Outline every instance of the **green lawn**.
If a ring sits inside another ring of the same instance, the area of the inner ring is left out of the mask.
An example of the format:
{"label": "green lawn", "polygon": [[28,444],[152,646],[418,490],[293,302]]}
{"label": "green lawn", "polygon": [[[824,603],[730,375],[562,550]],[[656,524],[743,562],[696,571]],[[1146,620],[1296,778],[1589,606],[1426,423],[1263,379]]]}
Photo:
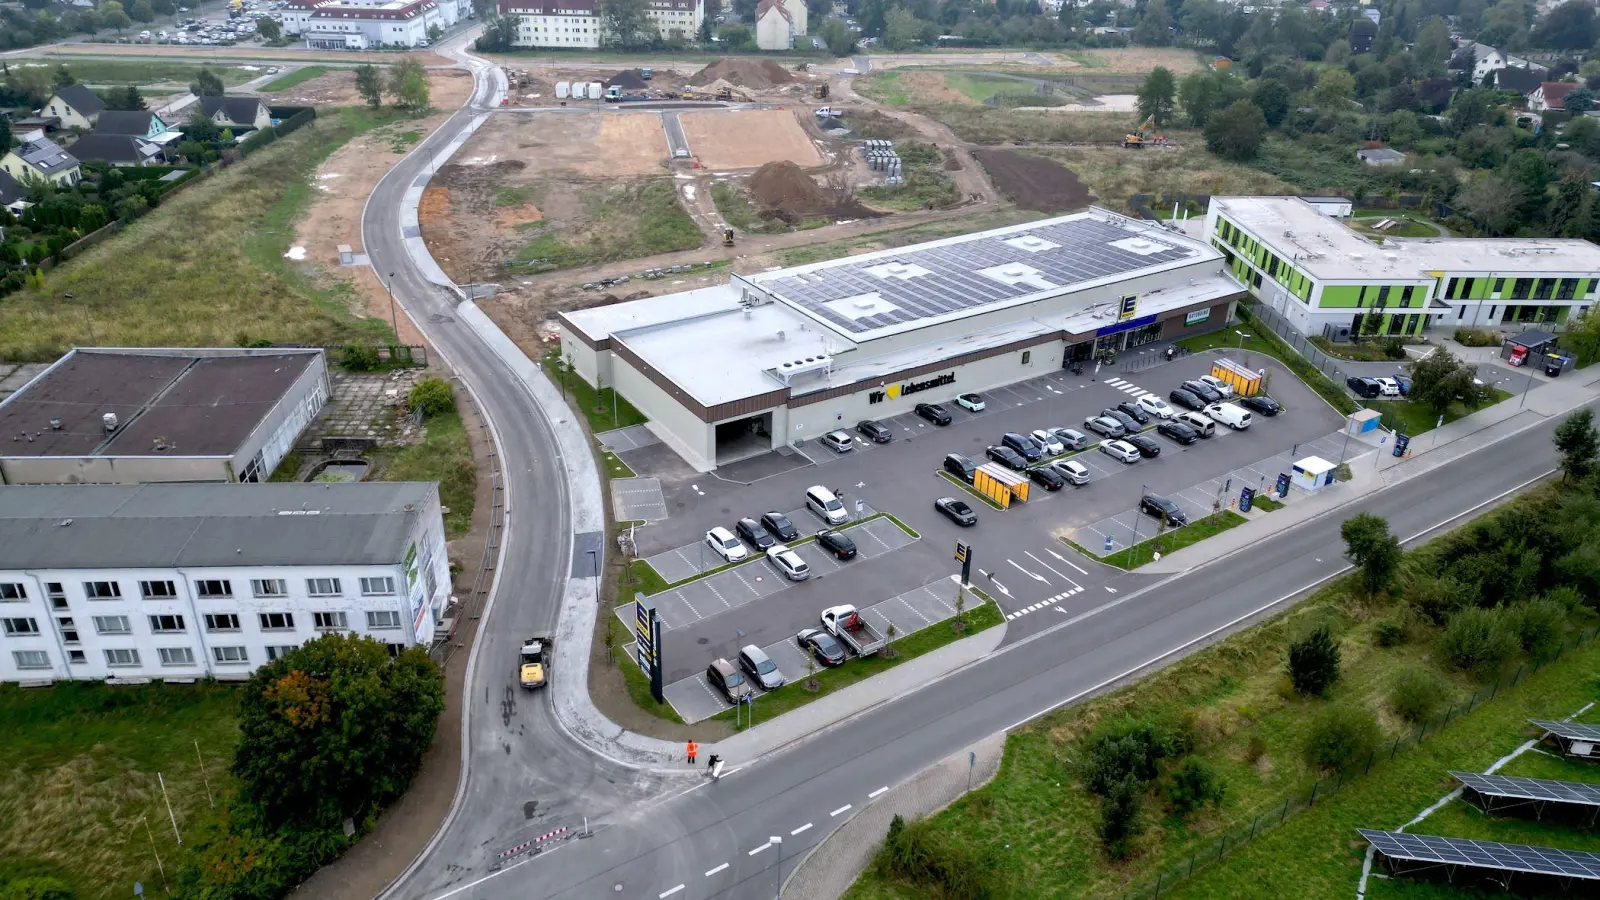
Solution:
{"label": "green lawn", "polygon": [[[1230,356],[1247,365],[1246,357],[1250,353],[1261,353],[1283,362],[1291,371],[1342,414],[1348,415],[1358,408],[1355,400],[1348,394],[1343,385],[1337,385],[1302,356],[1286,344],[1262,323],[1256,321],[1244,303],[1239,303],[1238,312],[1241,322],[1237,329],[1230,327],[1179,340],[1178,345],[1197,353],[1220,347],[1234,351]],[[1245,330],[1250,336],[1242,340],[1235,330]]]}
{"label": "green lawn", "polygon": [[[1432,408],[1417,400],[1405,399],[1401,400],[1371,400],[1368,405],[1382,413],[1382,424],[1391,430],[1414,437],[1437,427],[1439,416]],[[1443,419],[1446,424],[1478,410],[1456,401],[1445,413]],[[1484,406],[1496,404],[1512,396],[1508,392],[1492,388],[1492,397]]]}
{"label": "green lawn", "polygon": [[381,468],[380,479],[387,481],[438,481],[441,504],[450,510],[444,517],[446,537],[451,540],[465,535],[470,529],[475,500],[476,471],[470,443],[460,416],[454,411],[427,419],[426,438],[422,443],[410,445],[394,453]]}
{"label": "green lawn", "polygon": [[1258,508],[1266,512],[1271,512],[1282,508],[1284,504],[1281,502],[1265,494],[1258,494],[1252,499],[1252,508]]}
{"label": "green lawn", "polygon": [[274,93],[293,88],[329,72],[329,68],[324,66],[310,65],[280,76],[262,85],[259,89],[262,93]]}
{"label": "green lawn", "polygon": [[[1134,569],[1152,561],[1156,552],[1166,555],[1243,524],[1247,521],[1245,517],[1231,510],[1225,509],[1179,528],[1166,530],[1158,536],[1100,558],[1102,562],[1127,570]],[[1147,524],[1153,529],[1157,526],[1152,518]]]}
{"label": "green lawn", "polygon": [[559,351],[553,350],[541,359],[545,372],[562,389],[570,404],[585,417],[593,434],[627,426],[646,423],[647,418],[612,388],[606,387],[598,391],[575,372],[563,372]]}
{"label": "green lawn", "polygon": [[133,84],[141,87],[158,84],[189,85],[202,66],[207,67],[222,80],[225,86],[232,87],[251,80],[263,74],[263,66],[245,68],[241,66],[212,63],[200,64],[161,59],[95,59],[50,57],[45,59],[31,58],[10,61],[11,66],[44,63],[53,77],[57,66],[64,63],[71,74],[78,82],[97,85],[120,85]]}
{"label": "green lawn", "polygon": [[152,853],[151,836],[170,876],[182,858],[156,775],[161,772],[180,832],[187,834],[224,816],[226,810],[210,808],[206,790],[219,799],[233,787],[228,771],[237,737],[236,688],[219,684],[110,686],[92,682],[66,682],[47,688],[23,689],[0,684],[0,751],[7,760],[0,791],[0,897],[45,896],[9,893],[6,882],[24,876],[53,876],[74,889],[79,900],[107,900],[131,896],[133,882],[142,881],[154,897],[161,882]]}
{"label": "green lawn", "polygon": [[901,79],[901,71],[892,69],[872,74],[863,78],[859,78],[854,81],[854,90],[864,96],[890,106],[906,106],[909,102],[909,96],[906,88]]}
{"label": "green lawn", "polygon": [[598,185],[585,190],[582,199],[585,210],[583,222],[560,228],[541,221],[523,230],[534,238],[517,252],[517,263],[535,273],[698,248],[704,238],[697,224],[680,203],[675,185],[671,181],[658,180],[642,184],[614,186]]}

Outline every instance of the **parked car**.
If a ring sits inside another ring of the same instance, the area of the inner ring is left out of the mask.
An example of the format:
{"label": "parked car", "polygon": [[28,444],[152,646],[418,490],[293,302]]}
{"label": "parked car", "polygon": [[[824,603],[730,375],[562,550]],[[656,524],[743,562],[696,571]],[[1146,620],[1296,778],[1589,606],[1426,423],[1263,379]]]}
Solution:
{"label": "parked car", "polygon": [[1039,445],[1030,438],[1021,434],[1008,432],[1003,435],[1001,444],[1015,451],[1029,461],[1034,462],[1042,459],[1043,453]]}
{"label": "parked car", "polygon": [[1168,398],[1175,406],[1190,410],[1197,411],[1203,409],[1205,403],[1200,396],[1190,391],[1181,388],[1171,391]]}
{"label": "parked car", "polygon": [[1238,401],[1239,405],[1255,413],[1268,417],[1276,416],[1282,409],[1280,405],[1270,397],[1265,395],[1257,395],[1243,398]]}
{"label": "parked car", "polygon": [[963,527],[970,527],[977,523],[976,515],[970,506],[962,500],[950,497],[942,497],[934,501],[934,509],[956,524]]}
{"label": "parked car", "polygon": [[1158,433],[1184,445],[1193,444],[1199,439],[1198,434],[1184,422],[1175,420],[1168,420],[1158,424],[1157,429]]}
{"label": "parked car", "polygon": [[888,443],[892,440],[892,432],[888,427],[874,420],[863,420],[857,424],[856,428],[858,433],[875,443],[881,444]]}
{"label": "parked car", "polygon": [[750,517],[740,518],[736,525],[735,530],[739,537],[758,550],[763,551],[777,543],[773,535],[756,520]]}
{"label": "parked car", "polygon": [[1184,411],[1175,419],[1187,425],[1200,437],[1207,438],[1214,436],[1215,432],[1215,422],[1200,412],[1190,411]]}
{"label": "parked car", "polygon": [[964,393],[958,395],[955,399],[956,404],[971,412],[978,412],[982,411],[987,407],[980,394],[974,393]]}
{"label": "parked car", "polygon": [[1092,438],[1080,431],[1068,428],[1051,428],[1051,435],[1063,445],[1068,451],[1079,451],[1088,448],[1093,442]]}
{"label": "parked car", "polygon": [[1127,431],[1118,420],[1102,416],[1092,416],[1085,420],[1085,425],[1088,430],[1109,438],[1117,438],[1123,436]]}
{"label": "parked car", "polygon": [[1169,419],[1177,412],[1164,401],[1152,394],[1146,394],[1136,401],[1137,405],[1152,416],[1161,419]]}
{"label": "parked car", "polygon": [[738,666],[752,682],[756,683],[765,691],[774,690],[785,685],[785,678],[776,665],[765,652],[755,645],[748,645],[741,649],[738,658]]}
{"label": "parked car", "polygon": [[1346,378],[1347,387],[1359,397],[1370,399],[1380,396],[1382,389],[1374,379],[1356,376]]}
{"label": "parked car", "polygon": [[705,535],[705,542],[723,559],[729,563],[744,561],[749,555],[743,544],[738,541],[728,529],[718,526],[709,530]]}
{"label": "parked car", "polygon": [[1395,379],[1387,377],[1378,377],[1373,379],[1379,386],[1381,395],[1387,397],[1397,397],[1401,395],[1400,385]]}
{"label": "parked car", "polygon": [[938,426],[950,425],[951,416],[940,404],[926,403],[918,403],[914,408],[914,413],[921,418]]}
{"label": "parked car", "polygon": [[777,544],[766,550],[767,559],[782,572],[788,580],[797,582],[807,580],[811,574],[808,564],[793,550],[782,544]]}
{"label": "parked car", "polygon": [[1207,374],[1200,376],[1197,380],[1209,386],[1214,390],[1224,399],[1231,399],[1234,395],[1234,391],[1231,385],[1217,376]]}
{"label": "parked car", "polygon": [[1205,414],[1214,421],[1225,424],[1237,431],[1248,428],[1251,424],[1251,416],[1249,412],[1237,405],[1225,402],[1212,404],[1206,407]]}
{"label": "parked car", "polygon": [[854,450],[854,442],[850,435],[843,431],[834,431],[823,435],[821,442],[837,453],[844,453]]}
{"label": "parked car", "polygon": [[712,662],[706,672],[707,681],[731,703],[738,704],[753,695],[753,689],[740,671],[725,659],[719,659]]}
{"label": "parked car", "polygon": [[808,628],[795,635],[797,643],[801,650],[810,654],[822,665],[832,667],[841,665],[845,662],[846,656],[843,646],[831,635],[822,629]]}
{"label": "parked car", "polygon": [[1016,471],[1023,471],[1027,466],[1026,459],[1009,447],[994,445],[987,447],[986,454],[989,459]]}
{"label": "parked car", "polygon": [[1160,442],[1146,434],[1134,434],[1126,436],[1123,440],[1137,448],[1141,456],[1145,458],[1153,458],[1159,456],[1161,451],[1161,446]]}
{"label": "parked car", "polygon": [[1397,384],[1402,396],[1408,396],[1412,383],[1412,379],[1409,375],[1402,373],[1398,373],[1392,378]]}
{"label": "parked car", "polygon": [[1053,466],[1046,465],[1031,467],[1027,472],[1030,479],[1035,483],[1043,487],[1048,491],[1056,491],[1061,489],[1066,483],[1064,478],[1055,470]]}
{"label": "parked car", "polygon": [[1146,424],[1150,421],[1150,414],[1134,401],[1125,401],[1116,405],[1115,409],[1131,417],[1138,425],[1142,426]]}
{"label": "parked car", "polygon": [[835,530],[822,530],[817,533],[817,544],[837,558],[842,560],[854,558],[859,550],[853,540],[843,532]]}
{"label": "parked car", "polygon": [[1135,418],[1116,408],[1102,409],[1100,416],[1112,419],[1121,424],[1125,432],[1132,433],[1140,430],[1140,424]]}
{"label": "parked car", "polygon": [[1138,449],[1125,441],[1117,440],[1105,440],[1099,446],[1100,451],[1125,463],[1136,463],[1140,458],[1140,453]]}
{"label": "parked car", "polygon": [[1140,511],[1165,520],[1167,525],[1176,527],[1188,524],[1187,516],[1179,506],[1171,499],[1159,494],[1147,493],[1142,496],[1140,503]]}
{"label": "parked car", "polygon": [[1076,486],[1080,486],[1088,483],[1090,476],[1088,468],[1078,462],[1070,460],[1061,460],[1050,464],[1064,480]]}
{"label": "parked car", "polygon": [[1223,399],[1221,393],[1206,383],[1198,380],[1190,380],[1182,383],[1179,387],[1196,395],[1207,403],[1214,403],[1219,402]]}
{"label": "parked car", "polygon": [[1037,429],[1031,432],[1030,437],[1039,445],[1046,456],[1057,456],[1067,451],[1064,444],[1045,429]]}
{"label": "parked car", "polygon": [[960,454],[950,454],[945,457],[943,464],[943,470],[969,483],[973,482],[976,467],[970,459]]}
{"label": "parked car", "polygon": [[798,540],[801,534],[784,513],[776,511],[770,511],[763,514],[760,521],[764,528],[772,534],[779,541],[785,542]]}

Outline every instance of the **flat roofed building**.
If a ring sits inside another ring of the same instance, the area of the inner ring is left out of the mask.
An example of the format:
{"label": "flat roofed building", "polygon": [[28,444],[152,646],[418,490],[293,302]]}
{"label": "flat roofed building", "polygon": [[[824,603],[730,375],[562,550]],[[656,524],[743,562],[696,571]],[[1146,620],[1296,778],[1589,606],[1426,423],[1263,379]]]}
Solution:
{"label": "flat roofed building", "polygon": [[1415,336],[1432,324],[1445,328],[1559,325],[1593,305],[1600,282],[1600,246],[1577,239],[1468,238],[1386,239],[1379,245],[1322,214],[1306,200],[1292,197],[1213,197],[1205,221],[1205,238],[1226,255],[1231,270],[1260,298],[1308,335],[1340,338],[1362,334],[1375,315],[1377,334]]}
{"label": "flat roofed building", "polygon": [[264,481],[327,402],[330,387],[324,354],[320,349],[76,349],[0,402],[0,484],[27,484]]}
{"label": "flat roofed building", "polygon": [[650,427],[692,465],[705,469],[814,438],[843,424],[908,412],[920,401],[948,401],[958,392],[979,391],[1032,378],[1102,353],[1221,326],[1245,288],[1226,272],[1221,252],[1191,238],[1097,208],[1088,212],[772,272],[732,277],[726,285],[559,314],[563,351],[589,383],[617,389],[652,420]]}
{"label": "flat roofed building", "polygon": [[450,583],[439,494],[435,483],[316,484],[0,485],[0,681],[237,677],[305,642],[329,631],[364,634],[398,647],[431,643],[448,599]]}

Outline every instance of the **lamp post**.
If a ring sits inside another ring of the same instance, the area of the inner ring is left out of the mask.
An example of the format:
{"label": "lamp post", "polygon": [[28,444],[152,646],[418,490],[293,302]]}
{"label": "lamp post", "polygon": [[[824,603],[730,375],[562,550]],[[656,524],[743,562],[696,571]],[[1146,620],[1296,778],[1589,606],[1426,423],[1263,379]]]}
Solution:
{"label": "lamp post", "polygon": [[782,840],[780,836],[771,836],[770,841],[777,847],[778,853],[777,863],[775,867],[775,898],[781,900],[782,868],[783,851]]}
{"label": "lamp post", "polygon": [[392,283],[395,276],[395,272],[390,272],[385,286],[387,291],[391,313],[391,321],[395,336],[396,344],[400,343],[400,336],[398,330],[396,307],[392,287]]}
{"label": "lamp post", "polygon": [[1147,489],[1146,484],[1141,484],[1140,495],[1140,500],[1135,509],[1135,515],[1132,532],[1132,539],[1129,544],[1131,557],[1131,548],[1137,544],[1137,535],[1139,518],[1142,514],[1141,506],[1143,497]]}
{"label": "lamp post", "polygon": [[1242,353],[1243,342],[1252,337],[1252,335],[1236,330],[1235,333],[1240,337],[1239,348]]}

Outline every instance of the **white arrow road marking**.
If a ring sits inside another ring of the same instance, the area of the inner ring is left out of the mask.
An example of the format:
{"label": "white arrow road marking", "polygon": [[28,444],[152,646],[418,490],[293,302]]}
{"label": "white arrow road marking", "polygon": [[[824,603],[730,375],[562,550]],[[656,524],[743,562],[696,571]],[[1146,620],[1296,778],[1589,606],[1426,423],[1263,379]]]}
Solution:
{"label": "white arrow road marking", "polygon": [[1078,571],[1082,574],[1087,575],[1087,571],[1081,568],[1062,555],[1053,550],[1047,548],[1047,552],[1054,557],[1064,563]]}
{"label": "white arrow road marking", "polygon": [[1011,593],[998,579],[995,579],[991,576],[990,580],[1003,594],[1009,598],[1013,597]]}
{"label": "white arrow road marking", "polygon": [[1113,594],[1117,593],[1117,590],[1109,586],[1105,586],[1106,591]]}
{"label": "white arrow road marking", "polygon": [[1066,581],[1074,587],[1078,587],[1077,583],[1049,565],[1045,563],[1029,551],[1025,551],[1025,555],[1027,555],[1042,566]]}
{"label": "white arrow road marking", "polygon": [[1047,584],[1049,583],[1045,578],[1022,567],[1013,560],[1008,558],[1006,561],[1015,568],[1036,581]]}
{"label": "white arrow road marking", "polygon": [[724,863],[706,872],[704,876],[710,877],[728,868],[730,864]]}

